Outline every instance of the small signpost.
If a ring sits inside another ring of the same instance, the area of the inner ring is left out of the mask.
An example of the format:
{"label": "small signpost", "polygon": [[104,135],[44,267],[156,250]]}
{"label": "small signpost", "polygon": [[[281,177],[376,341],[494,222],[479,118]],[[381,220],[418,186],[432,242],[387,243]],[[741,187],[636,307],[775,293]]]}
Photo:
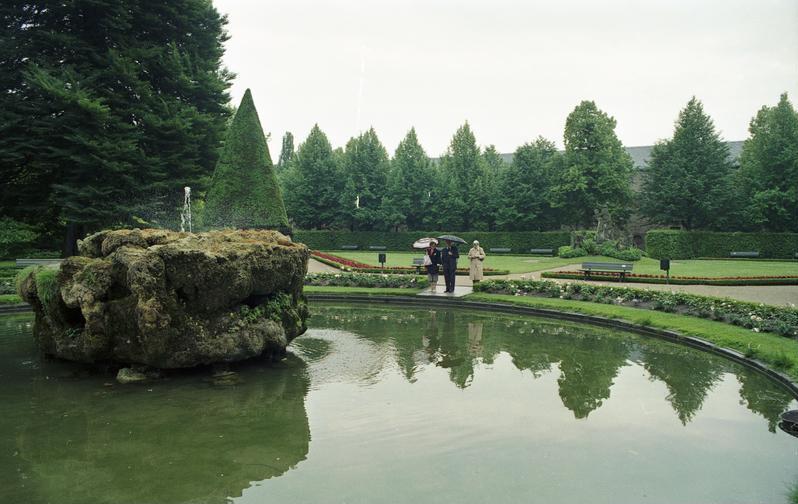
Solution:
{"label": "small signpost", "polygon": [[386,255],[385,253],[379,253],[378,256],[378,261],[381,265],[381,269],[385,269]]}
{"label": "small signpost", "polygon": [[666,271],[666,284],[669,284],[670,259],[661,259],[660,262],[660,269]]}

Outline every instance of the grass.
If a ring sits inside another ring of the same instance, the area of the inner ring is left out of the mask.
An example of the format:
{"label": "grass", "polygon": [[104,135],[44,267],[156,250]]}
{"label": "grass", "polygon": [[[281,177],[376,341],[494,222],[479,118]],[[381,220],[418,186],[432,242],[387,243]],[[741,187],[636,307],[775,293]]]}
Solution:
{"label": "grass", "polygon": [[555,298],[476,293],[466,296],[466,300],[492,302],[500,302],[547,309],[552,309],[601,316],[625,321],[654,328],[675,330],[683,334],[698,337],[723,347],[739,351],[750,357],[754,357],[787,374],[794,380],[798,380],[798,341],[768,333],[756,333],[743,328],[709,320],[669,313],[657,312],[621,306]]}
{"label": "grass", "polygon": [[[713,277],[736,276],[771,276],[798,275],[798,261],[696,260],[672,260],[671,265],[671,276],[696,276]],[[567,259],[556,257],[506,255],[493,255],[489,253],[483,265],[487,268],[507,270],[511,273],[528,273],[573,265],[577,271],[582,262],[625,262],[618,259],[602,256],[591,256]],[[335,251],[330,253],[338,256],[372,265],[379,266],[377,259],[378,252],[354,251]],[[411,266],[413,257],[422,257],[422,252],[389,252],[385,252],[388,266]],[[659,261],[645,257],[634,263],[634,272],[642,274],[665,274],[659,268]],[[466,267],[468,261],[466,257],[467,250],[462,250],[460,262]]]}
{"label": "grass", "polygon": [[316,293],[349,294],[384,295],[413,296],[421,292],[421,289],[401,288],[380,288],[358,287],[326,286],[304,286],[304,293]]}
{"label": "grass", "polygon": [[19,296],[15,294],[2,294],[0,297],[0,305],[11,304],[22,304],[23,302]]}

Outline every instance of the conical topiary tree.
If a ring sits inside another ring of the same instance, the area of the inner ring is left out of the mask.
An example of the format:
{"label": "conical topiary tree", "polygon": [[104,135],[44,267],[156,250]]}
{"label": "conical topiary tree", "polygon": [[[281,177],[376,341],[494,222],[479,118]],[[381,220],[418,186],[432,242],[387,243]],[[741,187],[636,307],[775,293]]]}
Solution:
{"label": "conical topiary tree", "polygon": [[210,227],[258,228],[288,229],[288,221],[282,197],[275,175],[266,141],[250,91],[248,88],[228,129],[226,140],[214,173],[206,199],[205,222]]}

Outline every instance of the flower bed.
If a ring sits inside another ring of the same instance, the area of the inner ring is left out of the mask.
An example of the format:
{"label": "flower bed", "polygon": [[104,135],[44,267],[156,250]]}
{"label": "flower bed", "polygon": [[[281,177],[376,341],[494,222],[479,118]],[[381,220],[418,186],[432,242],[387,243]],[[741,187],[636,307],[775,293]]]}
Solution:
{"label": "flower bed", "polygon": [[756,332],[771,332],[798,340],[798,311],[794,306],[782,307],[683,293],[621,287],[594,285],[583,283],[560,283],[544,280],[488,280],[474,286],[474,291],[503,294],[545,296],[612,304],[677,313],[716,320],[748,328]]}
{"label": "flower bed", "polygon": [[[343,271],[349,271],[361,273],[384,273],[400,275],[418,275],[418,271],[416,267],[399,267],[395,266],[383,268],[351,260],[331,254],[313,250],[311,254],[313,258],[324,264],[334,267]],[[484,268],[482,273],[486,276],[490,276],[505,275],[509,274],[509,270],[498,270],[490,268]],[[461,276],[469,274],[469,268],[458,268],[456,274]],[[422,269],[423,274],[426,269]]]}
{"label": "flower bed", "polygon": [[360,287],[379,288],[424,288],[429,286],[428,280],[424,277],[404,275],[374,274],[366,273],[310,273],[306,275],[304,285],[321,286]]}
{"label": "flower bed", "polygon": [[[735,286],[758,285],[798,285],[798,276],[770,276],[748,277],[704,277],[682,276],[671,276],[669,279],[664,275],[626,273],[624,281],[631,283],[668,284],[681,285],[718,285]],[[557,271],[555,272],[544,272],[540,276],[547,278],[569,279],[603,281],[611,280],[618,281],[618,275],[608,272],[591,272],[589,277],[578,271]]]}

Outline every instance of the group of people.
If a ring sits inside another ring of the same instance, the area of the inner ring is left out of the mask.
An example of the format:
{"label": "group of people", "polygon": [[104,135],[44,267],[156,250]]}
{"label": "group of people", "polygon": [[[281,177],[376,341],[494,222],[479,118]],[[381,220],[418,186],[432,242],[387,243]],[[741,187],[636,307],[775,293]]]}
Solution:
{"label": "group of people", "polygon": [[[439,275],[439,266],[442,266],[445,284],[445,293],[454,293],[455,287],[455,281],[459,251],[457,247],[452,241],[445,240],[446,247],[438,250],[436,242],[432,241],[426,251],[428,258],[425,262],[426,265],[431,291],[436,292]],[[483,262],[486,256],[484,250],[479,246],[479,241],[475,240],[467,256],[470,262],[469,276],[473,283],[479,282],[483,277]]]}

